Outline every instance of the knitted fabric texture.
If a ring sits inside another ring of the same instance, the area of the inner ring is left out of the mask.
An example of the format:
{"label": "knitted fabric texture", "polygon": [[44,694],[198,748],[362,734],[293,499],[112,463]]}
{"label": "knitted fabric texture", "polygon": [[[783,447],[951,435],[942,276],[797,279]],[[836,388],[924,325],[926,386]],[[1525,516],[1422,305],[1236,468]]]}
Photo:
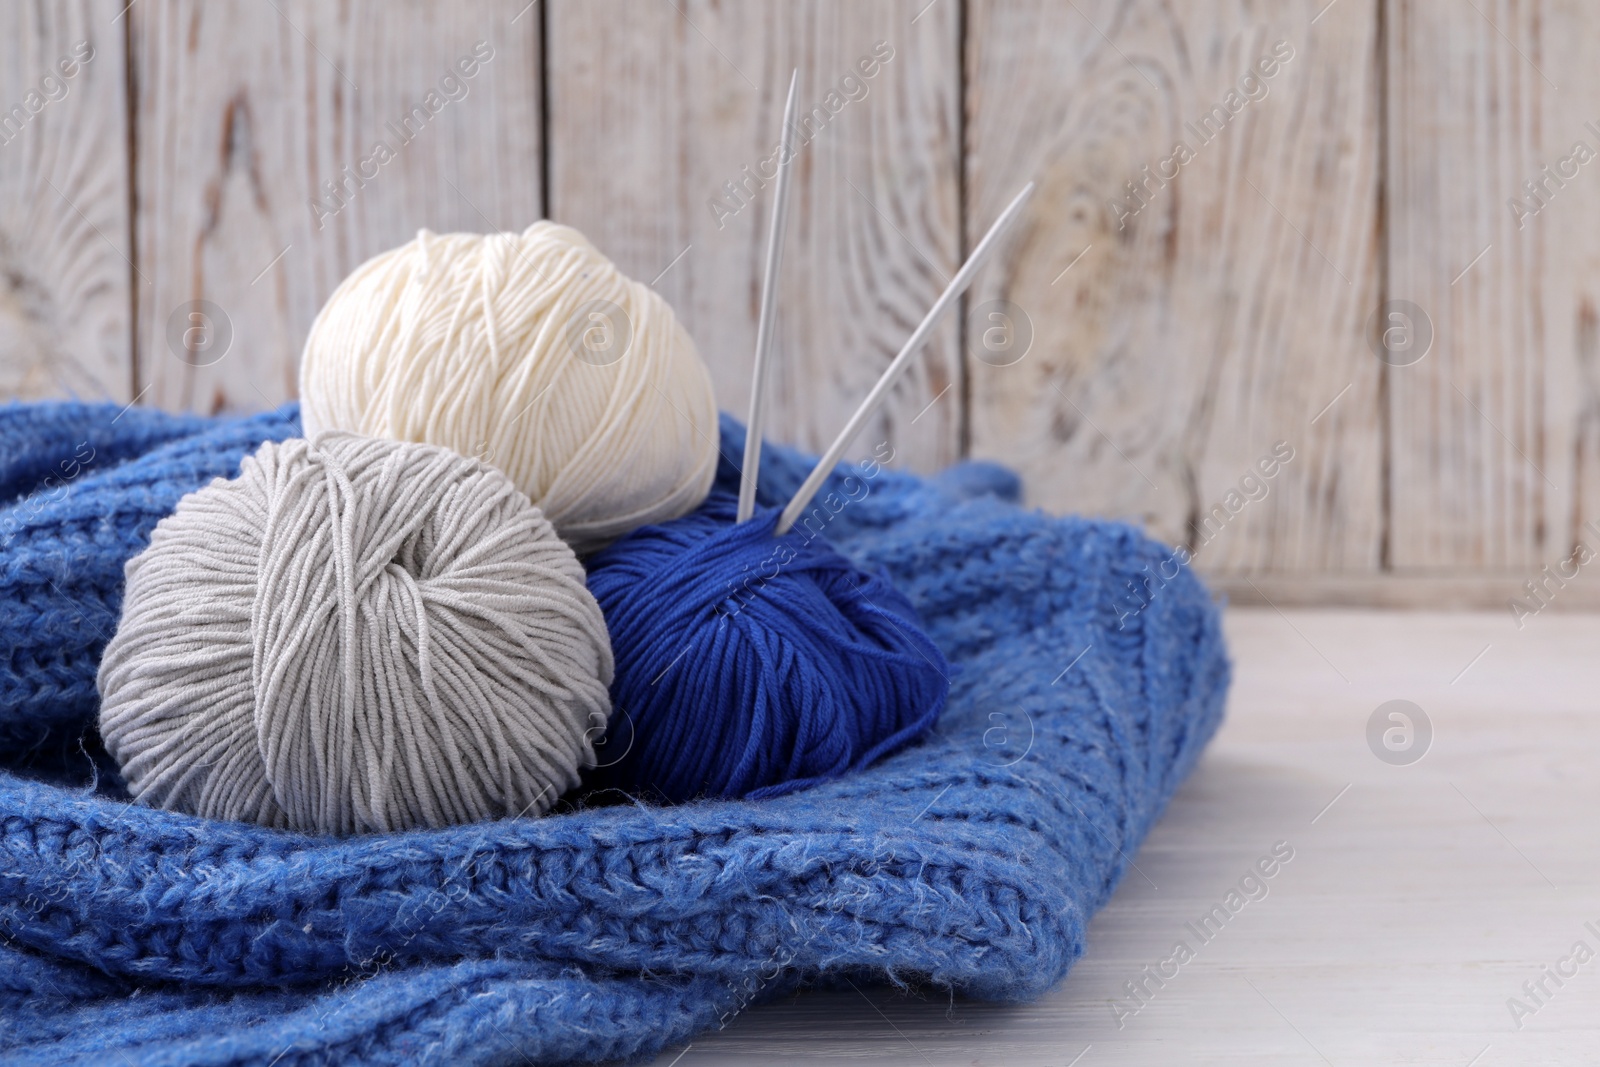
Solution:
{"label": "knitted fabric texture", "polygon": [[235,477],[242,459],[263,442],[298,435],[299,421],[294,409],[241,419],[212,420],[111,406],[62,403],[0,407],[0,651],[0,760],[58,767],[77,747],[77,740],[99,710],[95,679],[100,657],[120,618],[126,561],[144,549],[157,523],[174,511],[180,498],[220,477]]}
{"label": "knitted fabric texture", "polygon": [[[987,465],[929,481],[879,470],[868,495],[827,514],[825,536],[862,568],[881,570],[910,600],[952,666],[950,699],[935,734],[863,772],[779,798],[658,806],[570,796],[548,816],[335,841],[133,807],[103,774],[91,788],[78,740],[93,720],[94,626],[53,621],[61,656],[30,629],[75,611],[108,632],[116,617],[121,567],[179,495],[236,466],[260,438],[297,432],[293,411],[247,420],[165,424],[170,439],[106,447],[121,465],[81,474],[22,524],[0,572],[0,637],[9,649],[0,697],[0,758],[27,773],[0,772],[0,1046],[10,1064],[136,1063],[208,1064],[589,1062],[650,1055],[804,983],[848,980],[925,984],[1008,1002],[1041,995],[1083,954],[1085,929],[1219,723],[1229,675],[1216,608],[1188,570],[1125,610],[1129,583],[1143,587],[1169,552],[1125,525],[1028,513],[1012,503],[1015,479]],[[102,426],[116,411],[0,408],[0,440],[72,452],[76,434],[15,429],[61,417]],[[758,495],[763,506],[782,504],[809,470],[808,457],[768,445]],[[14,509],[58,457],[6,455]],[[722,455],[742,453],[742,428],[724,419]],[[28,758],[41,749],[66,753],[57,769]],[[737,476],[724,461],[718,487],[732,491]]]}

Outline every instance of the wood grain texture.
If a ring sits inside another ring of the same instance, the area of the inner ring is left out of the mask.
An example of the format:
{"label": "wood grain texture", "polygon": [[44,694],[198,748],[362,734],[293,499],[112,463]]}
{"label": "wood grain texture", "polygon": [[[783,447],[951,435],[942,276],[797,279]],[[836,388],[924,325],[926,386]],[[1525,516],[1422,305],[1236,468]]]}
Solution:
{"label": "wood grain texture", "polygon": [[1600,583],[1590,575],[1557,588],[1553,582],[1538,600],[1527,594],[1526,583],[1535,576],[1527,571],[1503,572],[1466,569],[1451,571],[1413,569],[1401,572],[1394,571],[1313,573],[1297,572],[1263,574],[1215,573],[1209,576],[1208,586],[1231,605],[1246,607],[1304,608],[1375,608],[1408,611],[1447,611],[1476,610],[1502,612],[1508,620],[1531,625],[1530,618],[1549,612],[1600,612]]}
{"label": "wood grain texture", "polygon": [[[1020,466],[1034,502],[1050,508],[1141,519],[1157,537],[1194,546],[1202,569],[1231,572],[1376,570],[1383,536],[1377,362],[1361,338],[1379,284],[1376,19],[1368,6],[1343,4],[1316,18],[1324,4],[1082,2],[1070,5],[972,0],[968,35],[967,240],[975,240],[1023,180],[1035,178],[1040,187],[1011,247],[974,287],[966,327],[972,387],[972,451]],[[985,353],[986,312],[1000,299],[1022,309],[1034,332],[1027,355]],[[1280,40],[1294,52],[1235,113],[1196,134],[1199,123]],[[1266,498],[1240,506],[1240,483],[1280,440],[1294,449],[1294,458],[1268,483]],[[1167,165],[1180,141],[1193,157]]]}
{"label": "wood grain texture", "polygon": [[1392,293],[1417,303],[1433,321],[1433,351],[1419,363],[1390,370],[1393,449],[1394,561],[1397,568],[1524,568],[1533,571],[1567,556],[1581,539],[1600,549],[1600,535],[1583,527],[1596,518],[1600,490],[1600,310],[1600,161],[1562,165],[1579,143],[1600,154],[1600,76],[1591,54],[1600,26],[1600,9],[1580,2],[1499,3],[1482,0],[1467,8],[1435,0],[1388,4],[1392,43],[1389,53],[1389,255]]}
{"label": "wood grain texture", "polygon": [[78,0],[57,4],[7,4],[0,34],[0,399],[75,396],[86,399],[130,400],[130,278],[133,274],[129,219],[124,32],[116,0]]}
{"label": "wood grain texture", "polygon": [[[582,229],[630,275],[654,285],[674,306],[712,369],[720,406],[742,415],[746,410],[773,185],[743,175],[773,154],[791,68],[800,68],[798,107],[802,132],[815,131],[795,162],[769,404],[769,437],[818,450],[827,444],[934,300],[958,261],[959,91],[958,4],[909,1],[865,5],[842,0],[790,5],[754,5],[678,0],[649,3],[556,0],[550,6],[551,217]],[[953,319],[940,329],[856,447],[865,453],[887,440],[913,469],[935,469],[957,458],[963,383]],[[870,78],[857,69],[881,41],[893,54]],[[743,193],[729,195],[726,182],[746,182]]]}
{"label": "wood grain texture", "polygon": [[[132,8],[138,152],[136,162],[139,266],[151,283],[138,293],[138,379],[151,387],[149,400],[163,407],[209,411],[264,408],[296,395],[296,363],[312,318],[344,274],[368,257],[412,238],[418,229],[486,231],[522,228],[541,216],[539,10],[516,0],[479,0],[440,6],[421,2],[321,4],[306,0],[205,6],[189,0],[153,0]],[[232,329],[232,348],[218,358],[220,343],[193,355],[182,342],[187,304],[203,300],[216,306]],[[480,41],[493,52],[471,78],[443,82]],[[374,150],[380,141],[393,152],[386,163]],[[343,184],[345,192],[333,199],[324,183]]]}
{"label": "wood grain texture", "polygon": [[[664,1052],[655,1067],[870,1064],[876,1067],[1147,1067],[1152,1064],[1483,1067],[1591,1063],[1600,1029],[1600,976],[1593,958],[1559,987],[1547,980],[1543,1005],[1518,1028],[1506,1005],[1581,940],[1600,950],[1586,923],[1600,924],[1600,863],[1591,842],[1600,786],[1586,768],[1600,755],[1600,719],[1593,714],[1600,616],[1540,616],[1519,633],[1506,615],[1259,610],[1229,610],[1224,623],[1237,666],[1227,721],[1133,861],[1136,865],[1088,927],[1085,954],[1062,984],[1030,1004],[986,1004],[922,988],[909,994],[873,985],[808,992],[744,1011],[725,1028]],[[1412,700],[1430,717],[1434,736],[1425,757],[1407,767],[1384,764],[1367,746],[1365,725],[1382,702]],[[1295,856],[1205,945],[1187,931],[1279,840],[1293,846]],[[1181,939],[1195,952],[1121,1027],[1110,1007]]]}
{"label": "wood grain texture", "polygon": [[[1600,551],[1600,159],[1570,163],[1578,143],[1600,155],[1600,73],[1587,54],[1600,36],[1600,13],[1577,0],[900,0],[736,5],[725,0],[73,0],[0,11],[0,397],[104,397],[207,411],[259,409],[291,397],[310,319],[345,273],[418,230],[521,228],[543,211],[545,170],[551,210],[669,298],[699,343],[717,382],[719,403],[745,411],[772,188],[759,171],[772,151],[789,69],[800,67],[804,145],[796,177],[777,341],[772,436],[819,449],[829,439],[1015,189],[1040,183],[1024,224],[854,447],[893,443],[903,464],[933,470],[968,452],[1022,469],[1033,503],[1143,521],[1156,536],[1195,549],[1201,569],[1241,588],[1301,575],[1343,600],[1394,574],[1405,587],[1384,602],[1484,575],[1486,597],[1538,575],[1582,543]],[[1381,300],[1414,300],[1428,315],[1432,347],[1412,366],[1384,366],[1369,335]],[[1194,127],[1280,39],[1295,55],[1223,127],[1199,137]],[[991,316],[995,300],[1023,309],[1032,346],[1021,359],[986,347],[1008,322]],[[441,79],[478,41],[493,49],[462,98],[441,91]],[[95,49],[54,101],[41,80],[80,40]],[[433,91],[446,100],[411,138],[394,125]],[[1295,450],[1272,480],[1244,481],[1279,440]],[[188,351],[223,322],[228,351]],[[1180,140],[1192,148],[1173,178],[1158,175]],[[860,74],[881,41],[894,57]],[[185,314],[205,300],[208,334]]]}

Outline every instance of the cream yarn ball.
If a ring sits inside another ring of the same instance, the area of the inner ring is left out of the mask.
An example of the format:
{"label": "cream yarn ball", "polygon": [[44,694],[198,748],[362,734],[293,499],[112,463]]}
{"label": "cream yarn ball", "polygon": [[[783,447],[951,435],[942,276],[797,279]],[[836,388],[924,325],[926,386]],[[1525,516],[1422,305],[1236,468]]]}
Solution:
{"label": "cream yarn ball", "polygon": [[579,552],[590,552],[640,525],[674,519],[696,508],[709,491],[717,463],[718,415],[709,372],[669,305],[651,289],[626,277],[575,229],[540,221],[519,234],[419,233],[415,240],[362,263],[334,292],[311,327],[300,366],[301,417],[308,437],[328,428],[442,445],[500,466]]}
{"label": "cream yarn ball", "polygon": [[613,661],[605,622],[574,552],[502,472],[443,448],[336,433],[262,445],[233,480],[220,479],[185,497],[157,527],[146,550],[128,562],[122,619],[103,656],[98,677],[101,734],[137,799],[159,807],[295,830],[340,834],[440,826],[545,810],[577,780],[608,720]]}

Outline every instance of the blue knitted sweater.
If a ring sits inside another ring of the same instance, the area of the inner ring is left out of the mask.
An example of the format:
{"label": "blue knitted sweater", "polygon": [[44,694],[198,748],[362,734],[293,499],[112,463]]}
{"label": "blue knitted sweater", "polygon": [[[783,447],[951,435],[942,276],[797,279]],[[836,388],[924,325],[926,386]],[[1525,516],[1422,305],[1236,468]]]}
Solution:
{"label": "blue knitted sweater", "polygon": [[[1016,479],[994,466],[968,465],[929,481],[881,470],[845,491],[842,470],[819,498],[826,537],[863,566],[881,570],[907,594],[954,668],[949,703],[935,735],[861,773],[776,799],[647,806],[606,794],[570,797],[544,818],[331,840],[131,806],[94,736],[96,662],[119,614],[123,565],[184,493],[226,475],[261,441],[298,433],[296,410],[217,421],[69,404],[0,407],[0,820],[0,1061],[22,1064],[566,1063],[644,1057],[802,984],[851,980],[939,986],[986,999],[1023,1000],[1048,990],[1083,952],[1085,929],[1219,723],[1229,674],[1216,608],[1188,571],[1163,584],[1150,578],[1169,553],[1125,525],[1033,514],[1016,506]],[[809,468],[807,456],[769,445],[759,488],[764,505],[785,501]],[[724,420],[722,455],[742,453],[742,427]],[[1130,584],[1144,591],[1128,613]]]}

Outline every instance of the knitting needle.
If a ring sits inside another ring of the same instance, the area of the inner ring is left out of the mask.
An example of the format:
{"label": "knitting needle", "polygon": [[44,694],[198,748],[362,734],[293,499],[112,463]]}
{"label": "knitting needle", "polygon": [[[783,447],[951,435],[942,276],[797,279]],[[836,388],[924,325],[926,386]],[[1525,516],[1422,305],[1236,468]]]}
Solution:
{"label": "knitting needle", "polygon": [[766,373],[775,327],[777,289],[786,221],[790,173],[793,168],[793,133],[798,71],[796,67],[792,75],[785,107],[779,156],[779,167],[764,275],[751,388],[751,395],[736,517],[736,523],[743,523],[753,517],[761,451],[765,407]]}
{"label": "knitting needle", "polygon": [[1035,188],[1031,181],[1014,199],[987,232],[847,423],[781,514],[775,533],[782,535],[791,528],[842,457],[845,451],[867,420],[873,414],[942,316],[969,285],[1005,231],[1012,225]]}

